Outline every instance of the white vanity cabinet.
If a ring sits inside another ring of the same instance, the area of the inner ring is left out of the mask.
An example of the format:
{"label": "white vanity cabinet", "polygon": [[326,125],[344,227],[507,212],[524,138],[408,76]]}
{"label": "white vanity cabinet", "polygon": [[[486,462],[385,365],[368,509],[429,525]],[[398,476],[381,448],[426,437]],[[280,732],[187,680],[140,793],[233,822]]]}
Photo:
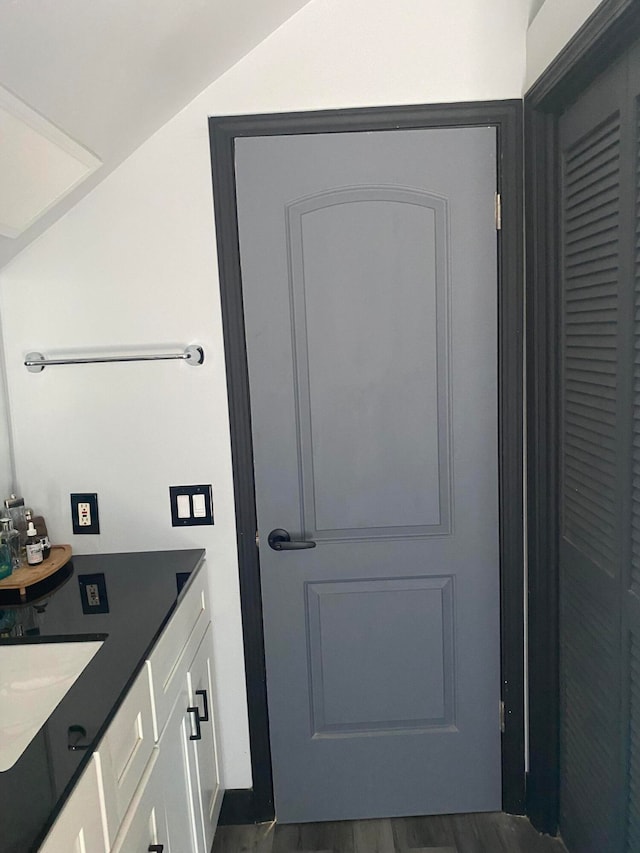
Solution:
{"label": "white vanity cabinet", "polygon": [[[88,767],[41,848],[41,853],[125,853],[153,851],[160,853],[210,853],[223,795],[216,738],[216,707],[213,672],[213,647],[205,565],[201,567],[179,604],[109,726]],[[98,818],[85,828],[89,813]],[[85,784],[85,776],[96,783],[92,789]],[[99,831],[96,837],[94,825],[97,821]],[[91,795],[96,802],[89,805]]]}

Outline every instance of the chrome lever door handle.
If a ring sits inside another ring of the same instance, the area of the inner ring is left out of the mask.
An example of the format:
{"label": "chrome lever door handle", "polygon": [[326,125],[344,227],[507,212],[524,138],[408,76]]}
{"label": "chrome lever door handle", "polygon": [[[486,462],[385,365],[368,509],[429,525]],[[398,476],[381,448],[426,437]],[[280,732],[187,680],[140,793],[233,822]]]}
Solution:
{"label": "chrome lever door handle", "polygon": [[271,531],[268,536],[268,543],[271,548],[276,551],[293,550],[301,550],[315,548],[317,543],[312,540],[296,540],[292,541],[290,535],[286,530],[278,528]]}

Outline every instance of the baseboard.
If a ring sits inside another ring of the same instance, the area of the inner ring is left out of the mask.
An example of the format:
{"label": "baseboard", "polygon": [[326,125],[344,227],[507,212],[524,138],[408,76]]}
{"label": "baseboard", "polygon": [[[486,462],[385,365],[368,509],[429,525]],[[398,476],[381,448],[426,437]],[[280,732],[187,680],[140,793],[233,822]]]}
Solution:
{"label": "baseboard", "polygon": [[252,824],[258,822],[254,807],[254,794],[253,789],[230,789],[225,791],[218,823],[223,826]]}

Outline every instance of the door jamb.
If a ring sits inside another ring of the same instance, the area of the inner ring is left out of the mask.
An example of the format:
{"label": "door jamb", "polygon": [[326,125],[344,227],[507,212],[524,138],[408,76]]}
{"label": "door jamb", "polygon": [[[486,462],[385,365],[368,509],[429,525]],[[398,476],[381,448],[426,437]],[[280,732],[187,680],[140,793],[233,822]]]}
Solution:
{"label": "door jamb", "polygon": [[502,229],[498,234],[499,470],[501,593],[501,679],[505,721],[502,747],[503,809],[513,813],[523,813],[525,801],[524,733],[523,418],[523,232],[522,101],[512,100],[453,104],[371,108],[278,114],[212,117],[209,122],[214,201],[232,449],[241,604],[244,642],[253,789],[226,791],[220,823],[235,824],[273,820],[274,809],[265,673],[264,646],[254,485],[250,403],[243,310],[235,188],[235,138],[247,136],[455,127],[495,126],[497,130],[498,190],[502,197]]}
{"label": "door jamb", "polygon": [[637,0],[606,0],[601,4],[525,96],[525,171],[527,282],[527,444],[529,687],[529,769],[527,779],[527,813],[538,830],[555,835],[558,829],[559,805],[560,722],[558,554],[559,534],[559,371],[560,367],[559,312],[558,196],[559,192],[558,120],[561,114],[596,77],[617,60],[640,35],[640,18]]}

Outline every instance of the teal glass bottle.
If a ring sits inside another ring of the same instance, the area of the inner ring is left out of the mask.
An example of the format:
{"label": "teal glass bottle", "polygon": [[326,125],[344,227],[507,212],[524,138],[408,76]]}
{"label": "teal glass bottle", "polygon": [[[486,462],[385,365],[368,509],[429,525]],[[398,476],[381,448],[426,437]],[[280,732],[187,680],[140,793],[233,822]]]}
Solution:
{"label": "teal glass bottle", "polygon": [[0,580],[9,576],[13,570],[11,555],[8,545],[0,542]]}

